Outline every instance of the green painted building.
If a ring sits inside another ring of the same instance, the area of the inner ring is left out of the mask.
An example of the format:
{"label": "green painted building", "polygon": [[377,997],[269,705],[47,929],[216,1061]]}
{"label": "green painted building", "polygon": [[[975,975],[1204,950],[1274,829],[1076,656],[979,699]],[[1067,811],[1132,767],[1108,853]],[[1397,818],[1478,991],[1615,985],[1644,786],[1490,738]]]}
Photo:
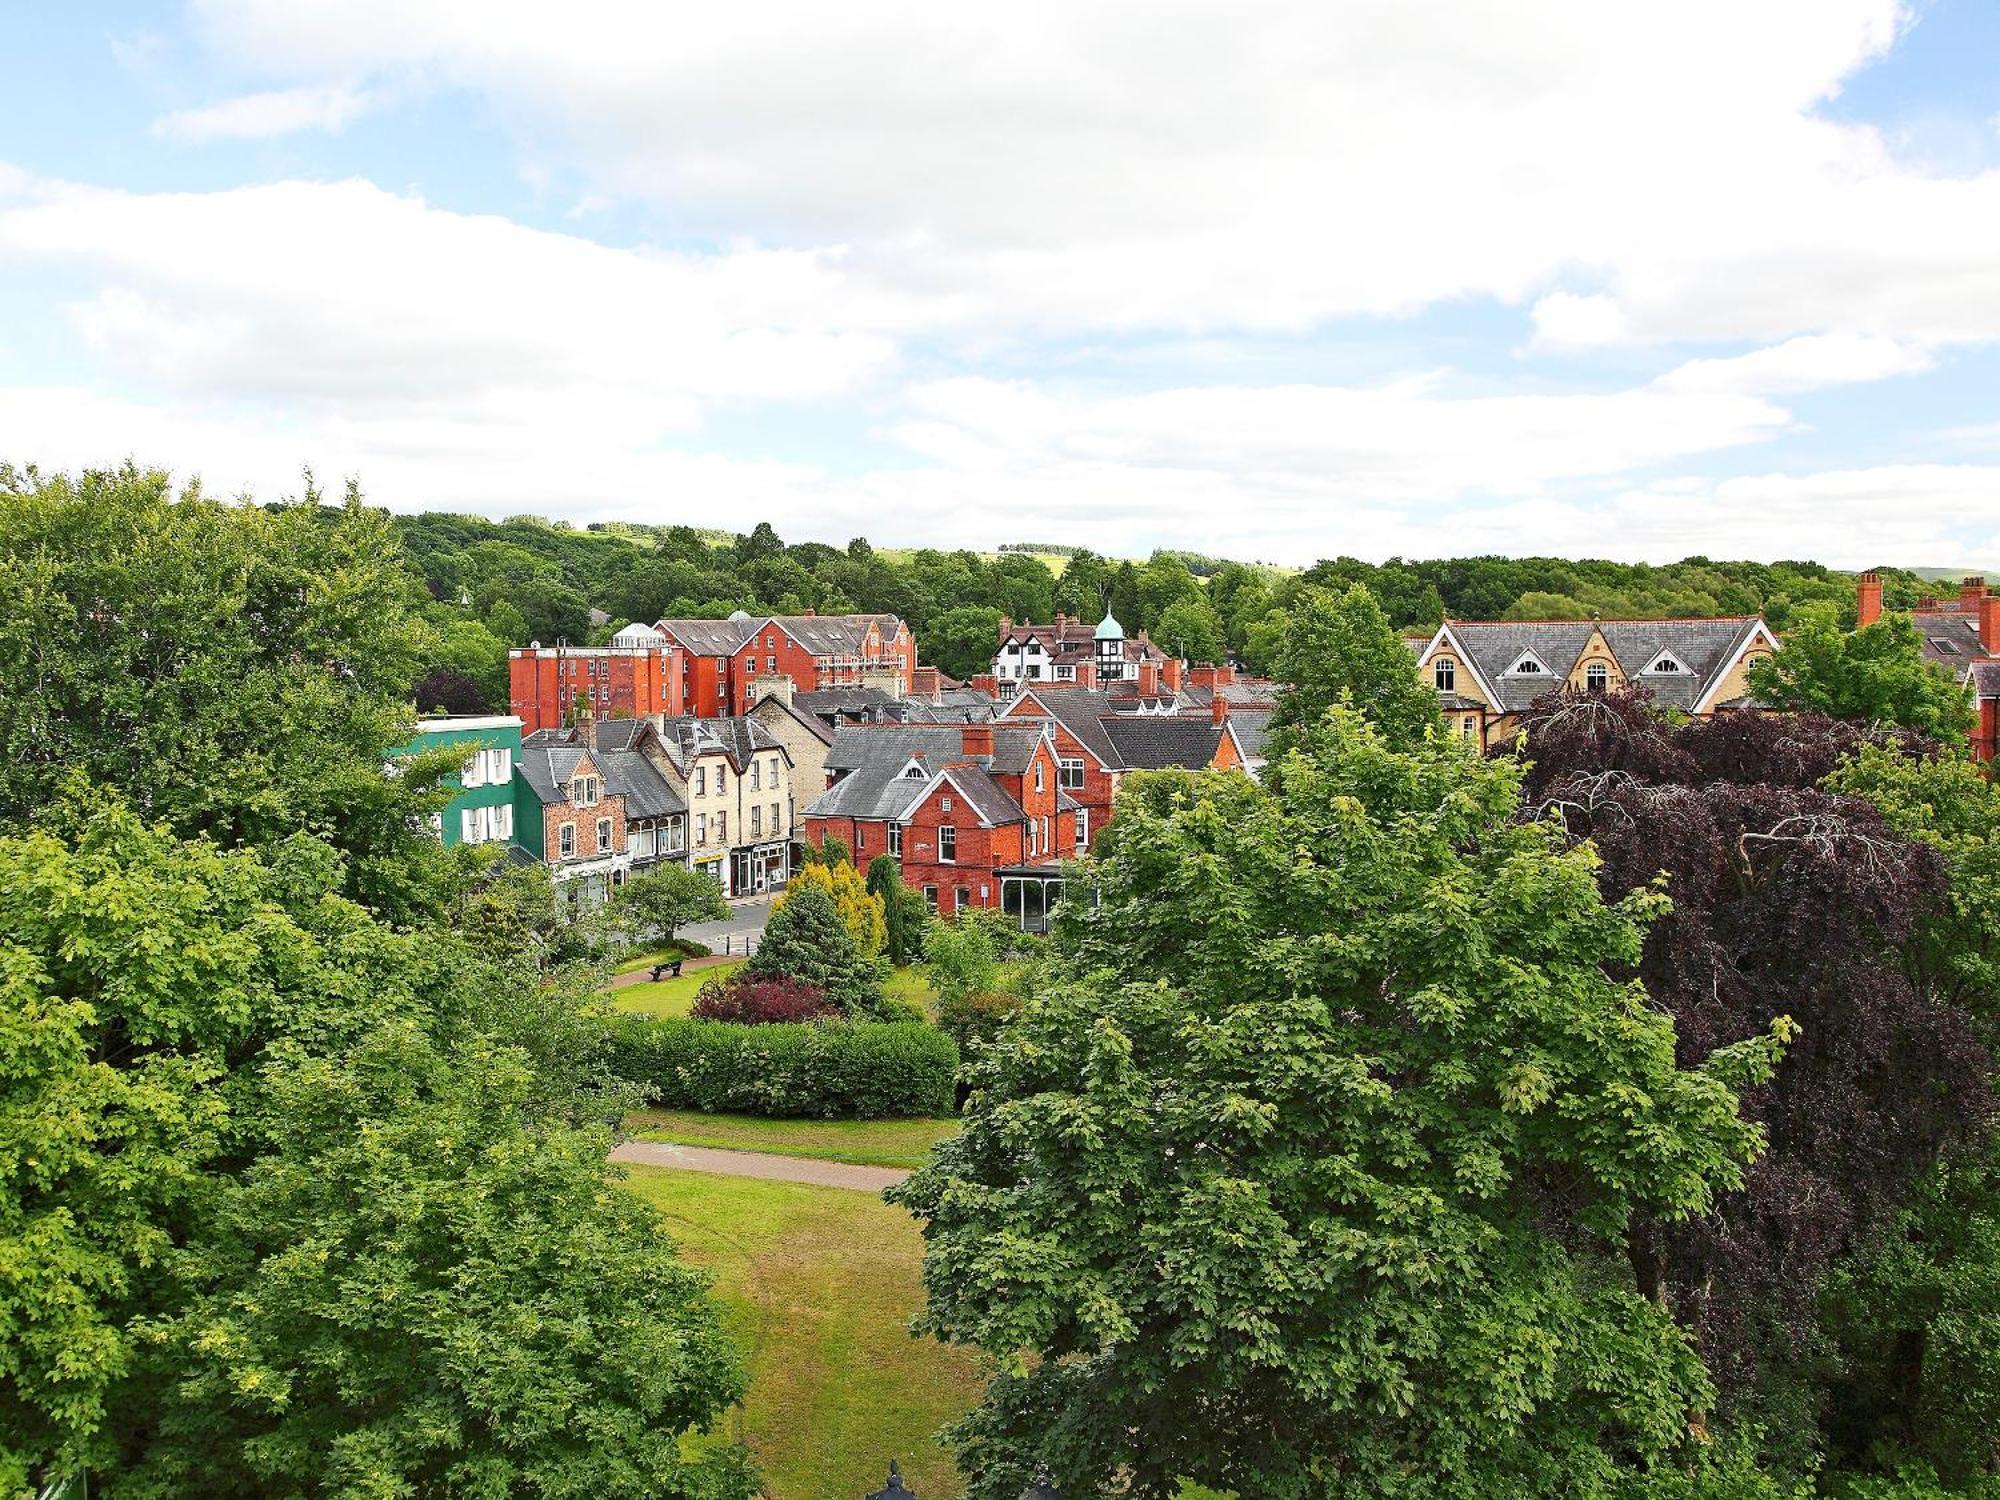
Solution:
{"label": "green painted building", "polygon": [[513,840],[515,815],[514,774],[521,757],[523,720],[512,715],[426,717],[418,721],[418,734],[399,753],[410,755],[446,746],[463,747],[467,758],[458,776],[446,778],[445,785],[456,788],[456,794],[435,823],[444,845],[506,843]]}

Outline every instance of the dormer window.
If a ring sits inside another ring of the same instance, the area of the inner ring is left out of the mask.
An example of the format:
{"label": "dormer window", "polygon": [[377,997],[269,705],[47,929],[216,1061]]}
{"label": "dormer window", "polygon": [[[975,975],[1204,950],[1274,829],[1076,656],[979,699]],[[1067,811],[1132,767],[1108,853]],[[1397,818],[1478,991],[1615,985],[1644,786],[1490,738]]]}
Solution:
{"label": "dormer window", "polygon": [[1688,669],[1669,652],[1663,650],[1646,669],[1647,675],[1672,675],[1685,674]]}
{"label": "dormer window", "polygon": [[1531,651],[1524,651],[1507,670],[1508,676],[1547,676],[1552,675],[1544,663]]}
{"label": "dormer window", "polygon": [[1455,661],[1448,657],[1439,657],[1434,664],[1434,681],[1437,692],[1451,692],[1455,690]]}
{"label": "dormer window", "polygon": [[906,763],[899,776],[904,779],[925,779],[928,774],[921,762],[914,757]]}

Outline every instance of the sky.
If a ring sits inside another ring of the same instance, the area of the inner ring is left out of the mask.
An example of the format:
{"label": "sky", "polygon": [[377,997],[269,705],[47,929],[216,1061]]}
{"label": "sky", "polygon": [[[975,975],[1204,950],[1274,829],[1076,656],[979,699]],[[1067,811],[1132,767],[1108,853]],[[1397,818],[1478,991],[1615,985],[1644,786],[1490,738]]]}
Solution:
{"label": "sky", "polygon": [[2000,569],[2000,5],[1991,0],[1114,0],[700,4],[645,0],[194,0],[184,4],[0,1],[9,100],[0,117],[0,458],[66,470],[136,459],[223,494],[293,495],[304,467],[390,507],[777,530],[788,540],[953,546],[1052,541],[1134,556],[1161,545],[1279,563],[1492,552],[1669,561],[1685,556]]}

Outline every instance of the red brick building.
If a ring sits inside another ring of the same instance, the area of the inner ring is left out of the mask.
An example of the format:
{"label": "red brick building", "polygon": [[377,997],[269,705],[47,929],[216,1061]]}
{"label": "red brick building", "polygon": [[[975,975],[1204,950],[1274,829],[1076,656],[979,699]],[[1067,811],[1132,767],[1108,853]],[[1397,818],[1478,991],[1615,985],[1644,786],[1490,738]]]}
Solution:
{"label": "red brick building", "polygon": [[1094,628],[1078,617],[1059,612],[1051,624],[1018,623],[1003,615],[989,673],[997,683],[1008,686],[1047,683],[1103,688],[1138,681],[1149,667],[1153,684],[1165,683],[1168,692],[1180,689],[1184,665],[1152,642],[1144,628],[1129,640],[1119,622],[1109,613]]}
{"label": "red brick building", "polygon": [[923,892],[936,911],[948,915],[972,906],[1001,909],[1030,930],[1042,930],[1063,886],[1062,861],[1079,853],[1076,802],[1061,791],[1053,737],[1046,723],[870,724],[842,729],[826,755],[827,789],[805,807],[807,840],[818,844],[830,835],[848,844],[860,868],[884,853],[898,860],[905,883]]}
{"label": "red brick building", "polygon": [[[1058,763],[1060,788],[1077,803],[1078,851],[1087,850],[1111,821],[1116,794],[1125,776],[1134,770],[1173,768],[1250,770],[1252,757],[1230,717],[1229,699],[1213,695],[1209,707],[1197,714],[1135,708],[1137,704],[1157,701],[1134,694],[1117,694],[1063,685],[1027,687],[1002,713],[998,723],[1034,722],[1046,725]],[[1258,719],[1260,734],[1267,715]]]}
{"label": "red brick building", "polygon": [[[2000,747],[2000,597],[1992,593],[1983,577],[1964,578],[1954,602],[1927,597],[1918,600],[1910,616],[1920,636],[1924,657],[1946,668],[1974,696],[1978,717],[1971,736],[1972,755],[1980,761],[1993,760]],[[1867,626],[1883,615],[1883,588],[1879,575],[1872,571],[1862,574],[1857,589],[1857,626]]]}
{"label": "red brick building", "polygon": [[726,620],[662,620],[656,627],[687,659],[686,711],[701,717],[733,716],[749,712],[757,697],[753,685],[758,678],[786,677],[801,692],[848,686],[874,686],[898,700],[909,695],[917,665],[917,648],[906,624],[896,616],[872,614],[754,617],[740,611]]}
{"label": "red brick building", "polygon": [[682,714],[684,695],[682,657],[672,644],[646,625],[632,625],[620,630],[607,647],[542,646],[538,643],[509,651],[510,711],[522,719],[524,734],[565,727],[579,701],[588,704],[595,719],[664,717]]}

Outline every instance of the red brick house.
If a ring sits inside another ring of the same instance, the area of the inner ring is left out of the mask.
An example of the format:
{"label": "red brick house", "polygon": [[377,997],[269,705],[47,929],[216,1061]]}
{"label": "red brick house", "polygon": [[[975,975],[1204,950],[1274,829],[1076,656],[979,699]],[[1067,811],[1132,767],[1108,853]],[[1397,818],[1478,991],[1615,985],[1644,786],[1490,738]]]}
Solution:
{"label": "red brick house", "polygon": [[898,861],[905,884],[922,891],[935,909],[947,916],[972,906],[1002,909],[1029,930],[1042,930],[1063,886],[1062,861],[1080,853],[1076,804],[1058,785],[1060,772],[1052,732],[1046,723],[868,724],[841,729],[826,755],[827,789],[804,808],[805,836],[815,844],[832,835],[849,845],[859,868],[885,852]]}
{"label": "red brick house", "polygon": [[1086,851],[1111,821],[1117,789],[1130,771],[1170,768],[1251,770],[1253,758],[1231,718],[1228,698],[1213,696],[1209,709],[1199,714],[1134,709],[1133,705],[1157,700],[1066,686],[1027,687],[1002,713],[998,722],[1033,721],[1046,725],[1058,763],[1060,788],[1077,803],[1078,850]]}
{"label": "red brick house", "polygon": [[522,719],[524,735],[566,726],[580,702],[598,719],[672,716],[683,712],[683,656],[654,629],[639,623],[621,628],[606,647],[542,646],[539,642],[509,650],[510,712]]}
{"label": "red brick house", "polygon": [[[2000,748],[2000,595],[1993,595],[1982,576],[1962,580],[1955,602],[1921,597],[1910,615],[1919,634],[1924,657],[1943,666],[1974,696],[1978,717],[1970,738],[1973,758],[1988,762]],[[1883,615],[1883,587],[1877,572],[1862,573],[1857,590],[1857,626],[1872,624]]]}
{"label": "red brick house", "polygon": [[760,695],[753,687],[758,678],[785,677],[800,693],[839,687],[875,686],[897,700],[909,694],[916,669],[917,646],[906,624],[894,615],[870,614],[754,617],[740,611],[725,620],[662,620],[655,628],[688,658],[686,711],[703,718],[747,714]]}

